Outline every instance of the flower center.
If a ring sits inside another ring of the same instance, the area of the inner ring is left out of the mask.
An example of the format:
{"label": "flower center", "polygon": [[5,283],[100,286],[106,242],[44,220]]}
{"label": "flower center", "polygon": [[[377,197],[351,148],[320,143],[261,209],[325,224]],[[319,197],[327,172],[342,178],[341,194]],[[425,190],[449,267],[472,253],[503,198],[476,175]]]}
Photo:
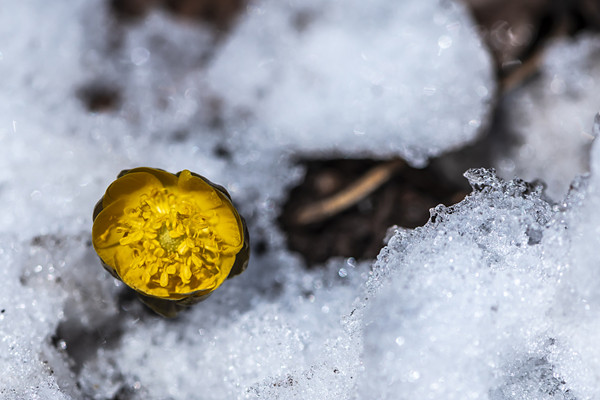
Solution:
{"label": "flower center", "polygon": [[118,271],[124,281],[149,294],[163,295],[167,292],[183,294],[213,286],[218,279],[221,272],[219,266],[221,239],[216,236],[213,228],[218,221],[218,217],[215,211],[207,211],[201,212],[191,196],[165,188],[155,189],[148,194],[141,195],[137,206],[126,208],[116,227],[117,233],[121,234],[120,244],[129,248],[132,255],[131,264],[122,267]]}

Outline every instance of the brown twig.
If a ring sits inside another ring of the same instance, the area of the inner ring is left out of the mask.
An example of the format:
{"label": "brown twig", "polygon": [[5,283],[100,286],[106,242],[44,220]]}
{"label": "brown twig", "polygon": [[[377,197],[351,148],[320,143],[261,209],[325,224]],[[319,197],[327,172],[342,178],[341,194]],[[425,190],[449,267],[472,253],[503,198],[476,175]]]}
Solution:
{"label": "brown twig", "polygon": [[500,87],[503,92],[507,92],[523,83],[527,79],[534,75],[539,69],[540,65],[543,60],[543,51],[537,51],[518,68],[514,71],[503,78],[500,82]]}
{"label": "brown twig", "polygon": [[396,159],[374,167],[353,183],[341,191],[329,197],[301,208],[296,214],[295,219],[296,224],[301,225],[306,225],[323,221],[351,207],[383,185],[398,171],[405,165],[404,161]]}

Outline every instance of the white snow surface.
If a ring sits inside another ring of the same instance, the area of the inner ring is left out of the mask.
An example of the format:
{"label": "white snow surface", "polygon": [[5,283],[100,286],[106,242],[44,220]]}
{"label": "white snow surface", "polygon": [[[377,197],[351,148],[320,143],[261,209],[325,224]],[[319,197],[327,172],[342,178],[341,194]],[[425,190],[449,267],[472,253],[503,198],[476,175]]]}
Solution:
{"label": "white snow surface", "polygon": [[504,182],[489,170],[471,170],[466,174],[475,191],[462,202],[449,208],[441,206],[432,211],[432,219],[424,227],[409,231],[399,229],[379,256],[368,285],[371,299],[365,302],[363,362],[365,371],[359,384],[360,395],[394,399],[398,392],[407,398],[448,399],[594,399],[600,396],[597,383],[598,365],[597,335],[599,278],[595,249],[598,244],[600,169],[600,145],[593,148],[591,176],[577,180],[565,203],[552,206],[541,197],[541,187],[518,180]]}
{"label": "white snow surface", "polygon": [[[333,150],[351,157],[364,151],[382,157],[401,154],[414,164],[473,139],[476,125],[486,123],[487,104],[494,89],[488,62],[463,9],[446,2],[349,2],[346,7],[333,0],[315,14],[316,2],[255,2],[228,37],[216,45],[209,29],[184,24],[156,11],[141,21],[116,27],[100,0],[4,2],[0,15],[0,161],[0,269],[3,289],[0,293],[0,396],[4,399],[372,399],[598,399],[600,304],[597,258],[600,196],[600,146],[592,149],[591,176],[577,180],[569,196],[561,204],[549,204],[539,188],[520,181],[503,181],[485,169],[466,173],[475,191],[462,202],[449,208],[437,207],[426,225],[413,231],[398,229],[373,265],[349,259],[332,259],[323,268],[307,270],[298,257],[288,251],[274,221],[287,189],[302,176],[291,160],[296,154]],[[247,272],[225,283],[212,297],[170,321],[151,314],[102,268],[90,244],[91,213],[95,203],[119,170],[144,165],[171,170],[192,169],[227,187],[249,224],[252,240],[266,242],[266,253],[253,255]],[[120,89],[120,104],[116,112],[92,113],[81,103],[81,88],[99,83]],[[228,73],[236,59],[251,63],[258,57],[280,57],[280,63],[270,64],[269,75]],[[300,10],[308,26],[287,25]],[[257,102],[254,88],[273,84]],[[222,121],[216,121],[207,104],[222,110]],[[293,98],[290,108],[275,109],[286,97]],[[360,50],[360,65],[345,65]],[[326,45],[337,44],[336,51],[320,53]],[[347,127],[365,130],[344,136]],[[249,108],[239,118],[234,115],[239,107]],[[310,78],[328,84],[310,86]]]}
{"label": "white snow surface", "polygon": [[490,57],[476,37],[474,26],[458,3],[447,1],[413,1],[391,2],[385,0],[365,1],[271,1],[256,2],[242,20],[208,70],[208,86],[225,100],[224,114],[231,130],[257,128],[261,139],[307,154],[334,152],[352,156],[378,155],[399,155],[414,165],[423,166],[429,158],[473,140],[487,118],[494,89]]}
{"label": "white snow surface", "polygon": [[572,180],[579,174],[589,171],[589,148],[596,134],[592,131],[590,122],[600,108],[600,100],[597,94],[600,89],[600,46],[597,35],[587,34],[574,38],[564,38],[551,42],[544,53],[539,75],[504,98],[503,105],[507,126],[503,127],[513,136],[513,143],[507,151],[497,156],[495,164],[501,176],[509,178],[516,176],[529,180],[540,179],[547,184],[547,194],[557,201],[565,196]]}

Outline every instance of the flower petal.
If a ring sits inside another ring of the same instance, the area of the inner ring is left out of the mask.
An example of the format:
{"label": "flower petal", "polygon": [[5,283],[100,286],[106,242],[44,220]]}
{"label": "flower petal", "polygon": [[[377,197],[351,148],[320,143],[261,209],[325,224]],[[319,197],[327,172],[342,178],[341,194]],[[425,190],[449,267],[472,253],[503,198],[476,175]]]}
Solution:
{"label": "flower petal", "polygon": [[200,209],[203,211],[214,209],[222,205],[222,199],[217,190],[200,177],[195,176],[188,170],[182,170],[179,176],[177,184],[179,191],[186,192],[192,194],[194,198],[194,202],[199,205]]}
{"label": "flower petal", "polygon": [[[138,198],[141,193],[150,191],[154,187],[162,187],[163,183],[154,175],[146,171],[135,172],[129,173],[119,178],[110,185],[106,191],[103,200],[103,207],[106,208],[112,203],[127,196]],[[152,170],[148,168],[137,168],[135,171],[144,169],[147,170]]]}
{"label": "flower petal", "polygon": [[243,234],[241,218],[235,210],[233,205],[226,196],[219,193],[220,196],[223,202],[223,206],[216,210],[218,219],[217,223],[212,227],[215,233],[223,242],[223,252],[229,254],[236,253],[241,249],[243,242]]}

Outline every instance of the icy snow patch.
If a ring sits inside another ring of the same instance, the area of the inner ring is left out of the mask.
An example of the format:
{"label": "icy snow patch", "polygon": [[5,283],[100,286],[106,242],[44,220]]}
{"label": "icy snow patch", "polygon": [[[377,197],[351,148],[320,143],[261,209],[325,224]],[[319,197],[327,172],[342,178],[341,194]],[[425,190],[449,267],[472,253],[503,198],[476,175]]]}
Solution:
{"label": "icy snow patch", "polygon": [[[504,182],[487,170],[470,170],[467,175],[474,190],[463,202],[448,208],[441,206],[433,209],[430,223],[413,231],[399,231],[380,255],[374,268],[375,274],[369,285],[374,295],[365,312],[365,346],[363,350],[365,372],[360,381],[361,397],[392,399],[398,392],[409,398],[429,399],[510,398],[501,395],[506,385],[513,385],[518,393],[524,394],[530,382],[520,378],[516,384],[510,380],[516,370],[524,369],[526,375],[533,364],[544,363],[552,340],[551,323],[546,314],[551,305],[561,270],[554,264],[543,266],[545,232],[553,214],[551,206],[540,197],[541,188],[519,181]],[[553,383],[535,379],[532,383],[541,394],[554,389]]]}
{"label": "icy snow patch", "polygon": [[490,58],[480,41],[468,15],[458,3],[446,1],[404,1],[391,3],[384,0],[365,2],[354,0],[343,2],[304,1],[300,2],[254,1],[208,70],[208,85],[216,95],[224,99],[224,116],[230,131],[246,132],[250,125],[253,142],[268,142],[304,153],[334,152],[349,155],[401,156],[412,164],[422,166],[429,158],[473,140],[480,126],[486,123],[495,86]]}
{"label": "icy snow patch", "polygon": [[97,356],[84,364],[81,378],[84,391],[95,398],[111,398],[119,386],[130,388],[131,399],[195,398],[200,390],[204,399],[285,398],[347,398],[351,396],[359,364],[359,343],[354,335],[341,322],[341,318],[350,313],[358,285],[366,279],[366,266],[346,265],[346,277],[339,277],[339,260],[325,272],[303,273],[299,270],[288,271],[280,294],[263,297],[253,288],[238,280],[222,288],[211,301],[194,308],[174,322],[155,317],[139,319],[123,336],[114,348],[100,351]]}
{"label": "icy snow patch", "polygon": [[471,170],[466,174],[474,190],[464,201],[451,207],[440,206],[434,209],[429,224],[411,231],[399,229],[379,256],[368,284],[369,301],[365,302],[363,362],[365,369],[359,380],[359,398],[393,399],[400,393],[408,398],[447,399],[594,399],[600,396],[597,379],[600,363],[598,324],[600,320],[600,279],[596,250],[600,244],[600,146],[596,143],[592,156],[592,176],[574,181],[572,190],[564,203],[552,205],[543,199],[541,187],[518,180],[505,182],[488,170]]}
{"label": "icy snow patch", "polygon": [[587,34],[574,39],[560,39],[551,44],[545,53],[539,76],[504,99],[502,107],[506,112],[505,118],[508,123],[507,129],[514,137],[514,143],[504,155],[497,157],[496,164],[500,175],[507,178],[517,176],[528,180],[541,179],[548,185],[547,193],[557,201],[564,197],[572,180],[575,176],[588,170],[589,149],[594,136],[589,122],[600,109],[598,94],[600,90],[600,44],[598,35]]}
{"label": "icy snow patch", "polygon": [[3,267],[0,271],[0,278],[3,284],[3,289],[0,294],[0,368],[3,372],[0,384],[0,395],[3,399],[14,400],[27,398],[36,399],[68,399],[67,390],[69,381],[63,382],[64,387],[60,388],[56,376],[52,370],[54,360],[59,358],[55,350],[50,346],[48,334],[54,330],[59,320],[62,306],[62,300],[48,295],[46,285],[35,288],[24,285],[19,281],[20,275],[19,263],[23,262],[22,250],[17,244],[9,242],[4,236],[0,241],[0,262]]}

